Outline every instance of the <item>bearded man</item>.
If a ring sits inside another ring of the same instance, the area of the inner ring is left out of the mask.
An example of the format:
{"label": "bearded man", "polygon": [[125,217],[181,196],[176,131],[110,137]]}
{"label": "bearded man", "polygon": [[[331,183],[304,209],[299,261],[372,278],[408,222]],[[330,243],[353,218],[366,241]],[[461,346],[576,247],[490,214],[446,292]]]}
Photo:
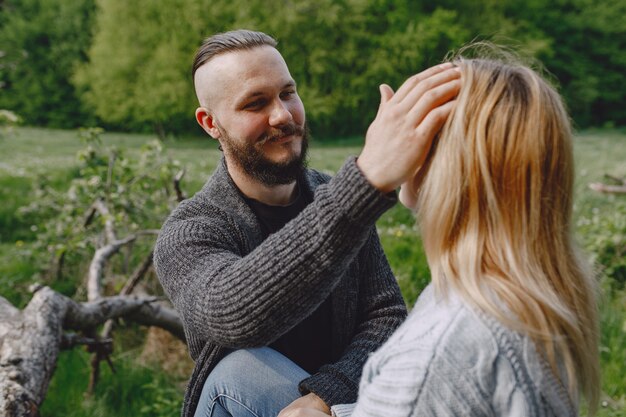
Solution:
{"label": "bearded man", "polygon": [[197,52],[193,68],[194,83],[200,106],[196,111],[197,122],[223,148],[223,160],[204,187],[194,197],[181,203],[164,224],[153,256],[159,279],[182,319],[191,356],[196,363],[183,406],[183,416],[266,416],[287,415],[296,408],[314,408],[330,414],[330,405],[355,402],[363,364],[405,318],[406,310],[400,291],[380,245],[374,221],[397,201],[395,189],[416,172],[449,111],[458,88],[458,73],[443,65],[412,77],[394,94],[390,87],[381,85],[381,104],[377,118],[370,127],[361,157],[348,159],[334,178],[305,167],[308,138],[304,107],[293,80],[273,38],[259,32],[236,30],[207,38]]}

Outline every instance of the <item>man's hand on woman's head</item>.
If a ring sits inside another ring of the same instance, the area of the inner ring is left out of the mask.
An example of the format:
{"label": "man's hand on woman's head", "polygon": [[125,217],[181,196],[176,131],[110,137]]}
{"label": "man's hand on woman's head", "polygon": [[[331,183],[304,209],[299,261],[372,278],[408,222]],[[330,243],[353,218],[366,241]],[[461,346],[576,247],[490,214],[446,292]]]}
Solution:
{"label": "man's hand on woman's head", "polygon": [[364,148],[356,163],[370,183],[383,192],[390,192],[414,176],[424,161],[434,138],[445,122],[453,107],[455,98],[460,88],[460,71],[449,63],[430,68],[407,79],[395,94],[388,85],[380,85],[381,101],[376,118],[368,129]]}

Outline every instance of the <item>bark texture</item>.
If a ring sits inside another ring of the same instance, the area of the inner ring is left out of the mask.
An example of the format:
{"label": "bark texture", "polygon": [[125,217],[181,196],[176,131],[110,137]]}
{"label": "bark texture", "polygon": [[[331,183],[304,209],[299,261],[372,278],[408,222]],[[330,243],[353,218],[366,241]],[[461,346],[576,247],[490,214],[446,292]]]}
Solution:
{"label": "bark texture", "polygon": [[184,341],[182,325],[176,312],[172,309],[155,304],[156,297],[117,296],[111,297],[104,297],[92,302],[79,303],[54,291],[47,287],[42,287],[35,294],[24,310],[20,311],[0,296],[0,416],[11,417],[37,416],[39,407],[44,399],[55,368],[59,352],[63,346],[67,347],[69,340],[80,340],[80,338],[65,336],[64,332],[70,330],[87,332],[102,324],[109,319],[120,318],[166,329]]}

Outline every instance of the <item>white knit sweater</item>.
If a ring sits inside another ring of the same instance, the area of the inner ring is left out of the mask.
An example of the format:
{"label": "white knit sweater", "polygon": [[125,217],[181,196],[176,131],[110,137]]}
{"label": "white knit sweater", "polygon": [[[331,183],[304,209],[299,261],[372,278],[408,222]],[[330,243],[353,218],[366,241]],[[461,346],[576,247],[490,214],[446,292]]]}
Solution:
{"label": "white knit sweater", "polygon": [[384,416],[388,417],[425,416],[577,416],[577,406],[572,401],[562,383],[556,378],[547,365],[538,355],[530,339],[509,329],[490,317],[471,308],[457,295],[451,293],[446,300],[437,299],[432,284],[425,289],[407,320],[378,351],[371,356],[364,367],[357,404],[345,404],[332,407],[333,415],[340,417]]}

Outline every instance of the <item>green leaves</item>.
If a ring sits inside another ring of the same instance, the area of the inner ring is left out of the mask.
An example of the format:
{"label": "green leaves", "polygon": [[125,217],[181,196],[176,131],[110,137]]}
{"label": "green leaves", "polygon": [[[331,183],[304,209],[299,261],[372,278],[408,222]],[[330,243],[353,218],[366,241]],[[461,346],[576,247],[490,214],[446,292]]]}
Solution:
{"label": "green leaves", "polygon": [[446,54],[477,38],[505,44],[541,59],[550,73],[557,79],[572,115],[579,126],[626,124],[626,87],[622,77],[626,71],[625,30],[626,0],[561,0],[553,3],[542,0],[439,0],[433,3],[404,0],[173,0],[158,2],[147,0],[6,0],[0,10],[0,107],[15,111],[29,124],[70,127],[98,124],[125,130],[155,130],[162,136],[169,132],[197,132],[193,115],[197,104],[190,74],[194,52],[204,38],[214,33],[242,27],[264,31],[276,38],[299,88],[313,132],[321,137],[363,133],[375,114],[378,102],[378,83],[399,86],[406,77],[442,60]]}
{"label": "green leaves", "polygon": [[84,53],[91,40],[91,20],[94,10],[94,0],[7,0],[0,8],[0,75],[0,107],[14,111],[22,117],[26,123],[59,127],[73,127],[84,123],[88,115],[88,109],[83,109],[78,99],[74,88],[70,82],[70,77],[77,63],[85,58]]}
{"label": "green leaves", "polygon": [[48,262],[50,258],[58,259],[66,253],[77,259],[90,259],[104,229],[106,218],[92,212],[92,206],[98,199],[106,202],[117,229],[129,234],[144,229],[158,229],[167,215],[177,203],[172,180],[181,168],[179,163],[166,155],[162,143],[156,139],[147,143],[138,151],[132,151],[128,156],[123,149],[103,144],[100,136],[104,130],[97,128],[79,130],[79,136],[86,146],[77,153],[78,173],[63,190],[59,190],[48,183],[46,177],[40,177],[35,187],[35,197],[29,205],[20,209],[22,215],[37,215],[45,220],[37,225],[37,239],[34,247],[42,253],[41,262]]}

